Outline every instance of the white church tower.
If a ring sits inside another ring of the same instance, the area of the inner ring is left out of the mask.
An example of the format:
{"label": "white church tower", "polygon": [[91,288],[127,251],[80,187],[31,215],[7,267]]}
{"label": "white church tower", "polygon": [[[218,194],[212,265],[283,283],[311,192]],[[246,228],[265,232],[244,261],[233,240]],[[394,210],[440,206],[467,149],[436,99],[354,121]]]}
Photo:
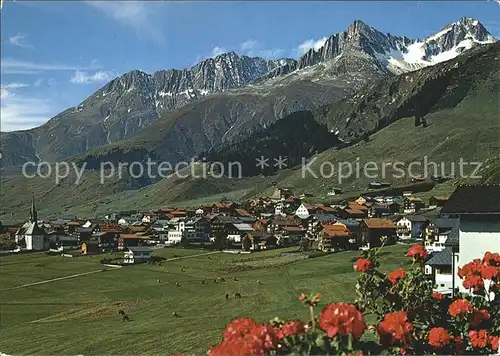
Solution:
{"label": "white church tower", "polygon": [[45,230],[38,226],[38,217],[35,204],[34,193],[32,199],[32,204],[30,212],[30,219],[16,232],[15,239],[16,242],[21,249],[37,251],[48,250],[48,242],[46,238],[47,235]]}

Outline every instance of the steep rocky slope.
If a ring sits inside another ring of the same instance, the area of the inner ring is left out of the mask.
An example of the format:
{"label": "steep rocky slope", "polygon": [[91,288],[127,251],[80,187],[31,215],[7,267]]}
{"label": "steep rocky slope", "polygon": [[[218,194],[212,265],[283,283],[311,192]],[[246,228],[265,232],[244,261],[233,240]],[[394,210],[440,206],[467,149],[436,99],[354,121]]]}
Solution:
{"label": "steep rocky slope", "polygon": [[[235,161],[247,162],[247,174],[253,175],[262,173],[258,168],[251,166],[256,157],[263,155],[269,157],[271,153],[288,157],[288,167],[301,163],[302,157],[307,157],[333,147],[340,148],[352,145],[362,140],[369,141],[371,135],[402,118],[414,117],[414,127],[431,125],[426,118],[431,113],[453,108],[461,103],[466,96],[482,87],[487,86],[500,101],[498,82],[493,80],[498,76],[500,51],[500,42],[490,45],[479,47],[465,53],[452,60],[395,77],[386,78],[371,86],[367,87],[350,97],[333,104],[329,104],[312,111],[289,116],[267,129],[261,130],[248,138],[236,144],[221,144],[213,148],[208,154],[209,160],[226,162]],[[273,174],[278,169],[270,167],[264,173]]]}
{"label": "steep rocky slope", "polygon": [[[133,179],[127,175],[106,179],[101,185],[98,171],[87,170],[80,185],[75,185],[74,173],[57,185],[52,179],[10,177],[2,180],[1,198],[3,214],[0,218],[3,222],[24,220],[29,211],[31,192],[35,192],[42,217],[72,214],[94,215],[122,209],[147,209],[159,206],[183,204],[194,205],[228,196],[234,199],[270,194],[276,186],[295,186],[298,192],[311,191],[321,199],[332,186],[339,186],[352,193],[365,190],[369,181],[380,179],[389,180],[395,185],[407,184],[411,178],[408,174],[399,178],[393,176],[389,167],[387,176],[382,177],[379,170],[376,179],[363,175],[340,179],[338,171],[331,175],[327,164],[326,176],[321,176],[321,165],[326,163],[353,162],[359,157],[362,164],[369,161],[381,165],[388,162],[421,162],[425,156],[429,161],[443,164],[448,175],[453,161],[456,168],[460,159],[469,162],[485,162],[481,171],[486,182],[498,182],[498,139],[500,135],[500,42],[466,53],[452,61],[384,81],[336,105],[327,105],[308,113],[296,113],[259,132],[255,132],[239,144],[223,145],[209,153],[214,160],[233,161],[240,159],[254,169],[250,176],[239,179],[225,177],[219,178],[172,177],[149,182]],[[290,161],[285,169],[262,172],[255,171],[255,158],[262,154],[270,158],[288,154]],[[315,177],[308,173],[304,176],[300,165],[295,165],[290,159],[295,156],[299,161],[303,155],[314,161],[310,167],[319,177]],[[386,119],[379,127],[380,108],[390,109]],[[416,125],[416,116],[426,120],[426,124]],[[363,135],[359,135],[358,125],[367,127]],[[156,140],[145,135],[141,139],[150,143]],[[141,151],[131,151],[141,159]],[[475,168],[467,165],[466,173]],[[281,130],[288,130],[286,135],[282,135]]]}
{"label": "steep rocky slope", "polygon": [[[192,115],[201,115],[202,124],[192,123],[181,132],[174,130],[170,135],[161,138],[170,142],[168,149],[178,152],[177,156],[185,158],[222,141],[247,137],[249,133],[273,122],[294,111],[312,109],[328,101],[333,102],[347,93],[360,88],[381,78],[435,64],[454,57],[466,50],[495,40],[485,28],[475,19],[463,18],[443,28],[438,33],[421,41],[383,33],[357,20],[347,30],[331,36],[319,50],[312,49],[296,61],[292,59],[268,60],[238,55],[232,52],[208,59],[190,68],[165,70],[150,74],[134,70],[113,80],[77,106],[64,111],[40,127],[31,130],[1,134],[2,167],[18,166],[28,160],[58,160],[131,137],[155,122],[164,121],[167,127],[186,111],[176,111],[189,103],[197,103],[196,107],[203,108],[203,112],[194,111]],[[188,132],[193,137],[203,137],[201,144],[182,139],[183,133]],[[261,92],[265,93],[265,100],[256,107],[254,101],[261,97]],[[214,108],[222,108],[220,114]]]}

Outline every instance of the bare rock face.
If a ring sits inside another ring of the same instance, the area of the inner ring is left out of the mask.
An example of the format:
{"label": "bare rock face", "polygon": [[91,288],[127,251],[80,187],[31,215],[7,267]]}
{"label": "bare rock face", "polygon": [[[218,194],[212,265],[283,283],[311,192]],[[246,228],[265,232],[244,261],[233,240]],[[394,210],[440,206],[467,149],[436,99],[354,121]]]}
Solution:
{"label": "bare rock face", "polygon": [[[348,94],[380,79],[415,70],[451,59],[469,49],[496,41],[479,22],[470,18],[463,18],[422,41],[383,33],[357,20],[345,31],[330,36],[319,50],[311,49],[297,60],[291,59],[268,60],[256,57],[241,56],[233,52],[207,59],[190,68],[163,70],[150,74],[135,70],[114,79],[75,107],[65,110],[40,127],[25,131],[3,133],[1,139],[2,167],[20,166],[27,161],[36,160],[55,161],[132,137],[155,122],[164,121],[163,130],[178,129],[179,124],[171,125],[181,114],[187,117],[195,115],[205,124],[200,125],[189,119],[193,124],[183,136],[208,137],[184,152],[209,148],[205,146],[244,138],[250,133],[295,111],[310,110],[320,105],[337,100]],[[232,107],[226,114],[215,110],[199,111],[207,102],[210,97],[210,108]],[[186,104],[197,103],[190,114],[185,111]],[[171,145],[178,145],[178,135],[174,135]]]}

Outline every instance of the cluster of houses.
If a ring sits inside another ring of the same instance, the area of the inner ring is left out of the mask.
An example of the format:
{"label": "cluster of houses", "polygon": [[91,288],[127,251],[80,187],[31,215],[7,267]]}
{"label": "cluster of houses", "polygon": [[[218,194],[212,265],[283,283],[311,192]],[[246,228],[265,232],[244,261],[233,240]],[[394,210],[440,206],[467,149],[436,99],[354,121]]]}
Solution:
{"label": "cluster of houses", "polygon": [[[304,197],[294,195],[292,188],[277,188],[272,196],[249,200],[243,203],[224,201],[189,209],[162,208],[149,212],[128,211],[106,215],[100,219],[81,220],[74,217],[65,217],[50,221],[38,220],[34,198],[29,221],[19,227],[12,227],[8,230],[20,249],[37,251],[53,249],[59,250],[78,249],[84,254],[123,250],[128,248],[154,245],[199,244],[213,244],[219,239],[227,242],[224,246],[254,250],[260,250],[283,246],[297,245],[306,239],[311,248],[327,251],[338,251],[379,245],[382,238],[386,238],[390,241],[423,238],[425,228],[431,223],[428,217],[417,214],[427,209],[423,201],[406,192],[400,197],[380,196],[359,198],[353,201],[339,201],[329,204],[311,204],[304,201]],[[447,199],[443,197],[433,197],[429,202],[430,206],[441,206]]]}
{"label": "cluster of houses", "polygon": [[147,260],[151,255],[149,247],[181,244],[207,246],[223,241],[219,248],[234,248],[257,251],[283,246],[299,245],[307,248],[333,252],[379,246],[383,240],[393,243],[400,241],[421,241],[432,255],[425,265],[426,273],[432,276],[439,290],[443,292],[450,291],[459,285],[454,276],[458,266],[480,257],[485,251],[500,252],[500,185],[482,186],[461,186],[449,197],[431,197],[427,203],[406,191],[400,197],[384,196],[362,196],[355,200],[313,204],[305,202],[303,197],[295,196],[292,188],[278,188],[272,196],[249,200],[243,203],[223,201],[190,209],[161,208],[157,210],[145,212],[130,211],[110,214],[100,219],[81,220],[74,218],[62,218],[51,221],[39,221],[33,199],[30,220],[20,227],[10,227],[8,231],[21,250],[59,250],[76,249],[85,254],[94,254],[110,251],[124,251],[129,263]]}

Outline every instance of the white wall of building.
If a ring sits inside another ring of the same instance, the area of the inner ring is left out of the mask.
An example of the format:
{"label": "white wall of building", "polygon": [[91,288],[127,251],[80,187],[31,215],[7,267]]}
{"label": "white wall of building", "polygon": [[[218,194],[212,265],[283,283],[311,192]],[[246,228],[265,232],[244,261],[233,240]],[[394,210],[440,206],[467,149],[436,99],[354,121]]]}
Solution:
{"label": "white wall of building", "polygon": [[310,215],[308,210],[302,203],[297,210],[295,214],[296,215],[302,218],[306,218]]}
{"label": "white wall of building", "polygon": [[407,239],[411,238],[412,226],[412,222],[408,219],[404,217],[397,222],[397,229],[405,229],[409,231],[406,233],[398,232],[397,235],[399,239]]}
{"label": "white wall of building", "polygon": [[180,243],[182,239],[183,233],[182,231],[174,230],[170,230],[171,231],[168,231],[167,239],[168,237],[168,242],[173,244],[178,243]]}
{"label": "white wall of building", "polygon": [[428,252],[439,252],[445,249],[445,243],[448,237],[448,235],[440,235],[438,234],[435,240],[430,238],[425,241],[425,247]]}
{"label": "white wall of building", "polygon": [[[464,216],[462,215],[459,220],[459,250],[458,265],[462,266],[477,258],[482,258],[486,252],[500,252],[500,215],[491,215],[490,217],[470,216]],[[460,279],[457,278],[458,284],[460,288],[460,291],[467,291],[463,287]]]}

